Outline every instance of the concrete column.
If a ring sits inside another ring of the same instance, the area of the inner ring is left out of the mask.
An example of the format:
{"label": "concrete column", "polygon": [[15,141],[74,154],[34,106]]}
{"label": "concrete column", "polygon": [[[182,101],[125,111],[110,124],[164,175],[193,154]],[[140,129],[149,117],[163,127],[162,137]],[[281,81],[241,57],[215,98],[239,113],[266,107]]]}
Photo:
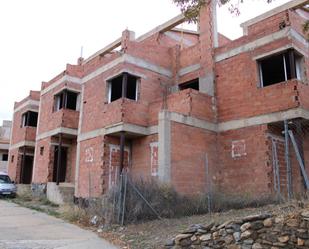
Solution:
{"label": "concrete column", "polygon": [[162,110],[159,114],[158,136],[159,143],[158,144],[158,154],[159,152],[158,159],[159,163],[158,172],[158,176],[160,181],[166,183],[170,183],[171,181],[171,125],[170,114],[167,110]]}

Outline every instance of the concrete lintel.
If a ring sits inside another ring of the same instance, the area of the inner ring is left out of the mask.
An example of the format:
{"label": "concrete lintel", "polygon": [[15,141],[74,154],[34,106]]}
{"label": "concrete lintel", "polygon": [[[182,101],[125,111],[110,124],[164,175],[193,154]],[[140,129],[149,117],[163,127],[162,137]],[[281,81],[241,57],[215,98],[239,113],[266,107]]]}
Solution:
{"label": "concrete lintel", "polygon": [[123,68],[123,69],[118,70],[114,73],[110,75],[109,76],[107,80],[108,81],[113,79],[121,74],[125,72],[130,74],[139,78],[146,79],[147,79],[147,76],[144,74],[138,72],[134,70],[128,69]]}
{"label": "concrete lintel", "polygon": [[[154,72],[168,77],[172,77],[172,72],[169,70],[162,67],[146,61],[137,57],[132,56],[127,54],[125,54],[104,65],[94,71],[83,78],[82,81],[84,83],[96,77],[105,72],[122,63],[127,63],[132,64],[138,67],[146,69]],[[128,70],[123,70],[126,71]]]}
{"label": "concrete lintel", "polygon": [[286,28],[274,33],[255,40],[245,44],[236,48],[234,48],[226,52],[219,54],[215,56],[215,61],[218,62],[242,53],[253,50],[269,43],[282,38],[287,37],[290,32],[290,27],[286,27]]}
{"label": "concrete lintel", "polygon": [[126,55],[123,55],[125,59],[125,62],[132,64],[137,66],[160,74],[171,78],[173,75],[171,71],[162,67],[152,63],[144,60],[140,58],[132,56],[128,54],[124,54]]}
{"label": "concrete lintel", "polygon": [[164,110],[159,113],[158,138],[158,175],[159,181],[166,183],[170,183],[171,181],[171,118],[170,120],[171,113],[165,110]]}
{"label": "concrete lintel", "polygon": [[[307,40],[300,34],[295,30],[293,29],[291,29],[289,36],[293,38],[302,44],[307,48],[307,52],[309,48],[309,44],[308,40]],[[308,52],[306,54],[308,57]]]}
{"label": "concrete lintel", "polygon": [[160,25],[143,35],[136,39],[138,40],[135,41],[140,42],[152,36],[157,33],[162,33],[166,31],[170,30],[175,27],[182,23],[186,20],[183,14],[181,14],[177,16],[164,23]]}
{"label": "concrete lintel", "polygon": [[216,132],[217,132],[217,125],[214,123],[210,122],[200,119],[173,112],[169,112],[169,117],[171,122],[172,121],[183,124],[211,131]]}
{"label": "concrete lintel", "polygon": [[300,117],[304,118],[309,119],[309,112],[301,108],[294,108],[296,109],[292,109],[285,111],[283,111],[267,114],[262,115],[249,118],[242,119],[229,121],[220,123],[219,122],[218,129],[219,132],[231,130],[248,127],[258,125],[265,124],[282,121],[288,119],[300,118]]}
{"label": "concrete lintel", "polygon": [[189,73],[191,73],[200,69],[201,67],[201,66],[198,62],[198,64],[191,65],[187,67],[183,68],[181,68],[178,72],[178,74],[180,77],[185,75]]}
{"label": "concrete lintel", "polygon": [[21,105],[14,109],[14,113],[15,113],[25,108],[32,108],[34,109],[35,107],[39,107],[39,105],[40,101],[32,100],[31,99],[25,102]]}
{"label": "concrete lintel", "polygon": [[189,47],[190,46],[194,45],[194,43],[190,40],[184,38],[180,35],[179,35],[176,33],[170,32],[172,31],[169,31],[165,32],[165,35],[174,40],[178,42],[182,42],[185,45]]}
{"label": "concrete lintel", "polygon": [[296,7],[301,6],[309,2],[307,1],[309,0],[294,0],[287,2],[287,3],[277,7],[260,15],[245,22],[240,25],[243,28],[247,28],[247,27],[252,25],[263,20],[279,13],[288,9],[292,9]]}
{"label": "concrete lintel", "polygon": [[9,147],[10,150],[19,148],[20,147],[25,147],[23,146],[31,147],[35,147],[35,142],[33,141],[29,141],[25,140],[23,141],[22,141],[18,143],[11,145]]}
{"label": "concrete lintel", "polygon": [[90,57],[83,61],[83,64],[85,64],[91,60],[98,56],[103,56],[108,53],[110,52],[121,45],[122,37],[120,37],[110,44],[106,46],[92,55]]}
{"label": "concrete lintel", "polygon": [[120,132],[123,131],[134,134],[136,134],[140,135],[145,136],[149,134],[147,127],[145,127],[137,125],[125,123],[121,123],[114,126],[106,127],[105,130],[105,135],[107,135]]}
{"label": "concrete lintel", "polygon": [[84,133],[79,134],[78,138],[78,142],[98,137],[99,136],[108,135],[122,131],[125,131],[129,133],[136,134],[144,136],[150,135],[158,133],[158,126],[156,125],[148,127],[145,127],[137,125],[124,123],[119,123],[114,125]]}
{"label": "concrete lintel", "polygon": [[3,150],[9,150],[10,145],[7,143],[0,143],[0,149]]}
{"label": "concrete lintel", "polygon": [[78,142],[79,142],[90,139],[105,135],[105,128],[100,128],[102,129],[97,129],[92,131],[79,134],[78,138]]}
{"label": "concrete lintel", "polygon": [[41,96],[45,94],[51,90],[59,85],[60,85],[64,82],[70,82],[78,84],[82,84],[82,80],[79,78],[67,75],[65,75],[53,83],[52,84],[41,91]]}
{"label": "concrete lintel", "polygon": [[53,130],[39,134],[37,135],[36,140],[37,141],[41,140],[42,139],[56,135],[61,133],[64,134],[75,136],[79,135],[78,134],[77,129],[68,128],[64,127],[60,127]]}

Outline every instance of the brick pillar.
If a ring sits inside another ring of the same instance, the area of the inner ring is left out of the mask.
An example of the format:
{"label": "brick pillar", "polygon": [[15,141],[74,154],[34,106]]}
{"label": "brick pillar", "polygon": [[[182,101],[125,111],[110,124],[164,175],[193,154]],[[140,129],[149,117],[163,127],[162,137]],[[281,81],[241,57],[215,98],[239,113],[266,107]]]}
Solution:
{"label": "brick pillar", "polygon": [[200,62],[201,66],[200,73],[200,91],[209,94],[210,96],[214,96],[214,78],[215,80],[213,48],[218,46],[218,39],[216,19],[216,1],[212,0],[211,3],[206,6],[201,10],[200,15],[199,25],[200,41],[200,55],[201,53]]}
{"label": "brick pillar", "polygon": [[128,49],[130,41],[134,41],[135,39],[135,32],[131,31],[130,31],[126,29],[126,30],[122,32],[122,34],[121,49],[124,53]]}

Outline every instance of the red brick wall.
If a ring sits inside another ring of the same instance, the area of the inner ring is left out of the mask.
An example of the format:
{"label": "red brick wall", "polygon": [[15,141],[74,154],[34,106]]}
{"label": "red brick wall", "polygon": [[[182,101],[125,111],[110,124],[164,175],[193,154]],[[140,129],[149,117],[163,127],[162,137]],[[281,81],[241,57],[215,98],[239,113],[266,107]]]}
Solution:
{"label": "red brick wall", "polygon": [[[50,146],[51,140],[50,136],[49,138],[42,139],[36,142],[36,151],[35,155],[34,172],[33,183],[47,183],[47,182],[52,180],[52,176],[53,160],[54,152],[52,146]],[[44,146],[44,151],[42,156],[40,153],[40,148]]]}
{"label": "red brick wall", "polygon": [[[218,178],[220,181],[220,187],[218,191],[227,193],[247,195],[248,194],[251,196],[263,194],[269,194],[272,189],[271,182],[271,166],[269,163],[269,150],[267,134],[267,125],[259,125],[261,126],[256,126],[223,132],[218,135],[219,152],[218,173]],[[244,153],[236,153],[232,150],[234,142],[243,143],[244,149]]]}
{"label": "red brick wall", "polygon": [[58,93],[63,87],[67,86],[76,90],[79,91],[81,90],[81,86],[78,84],[69,82],[65,82],[41,96],[41,102],[39,120],[38,130],[38,134],[40,134],[61,127],[73,128],[77,128],[78,124],[79,112],[71,110],[64,110],[54,111],[54,95]]}
{"label": "red brick wall", "polygon": [[[8,164],[8,174],[12,180],[16,182],[18,178],[17,179],[18,174],[17,169],[18,169],[19,155],[19,150],[18,148],[16,149],[11,149],[9,153]],[[12,161],[12,157],[14,157],[13,162]]]}
{"label": "red brick wall", "polygon": [[213,185],[217,184],[213,178],[217,169],[216,134],[211,132],[174,122],[171,122],[171,167],[172,184],[176,189],[178,191],[185,194],[205,193],[207,191],[206,186],[206,168],[205,164],[206,152],[208,156],[209,178],[213,180]]}
{"label": "red brick wall", "polygon": [[157,135],[150,135],[152,136],[148,136],[134,139],[132,142],[132,166],[130,170],[130,172],[134,179],[138,180],[142,178],[142,179],[146,180],[152,178],[151,173],[151,159],[153,159],[151,155],[151,144],[157,142],[158,138]]}

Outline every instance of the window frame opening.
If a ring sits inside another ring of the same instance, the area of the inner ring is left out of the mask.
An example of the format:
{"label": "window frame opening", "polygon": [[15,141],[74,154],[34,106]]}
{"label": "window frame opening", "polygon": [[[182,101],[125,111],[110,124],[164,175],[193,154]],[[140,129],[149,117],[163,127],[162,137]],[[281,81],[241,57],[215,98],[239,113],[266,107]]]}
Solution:
{"label": "window frame opening", "polygon": [[188,89],[193,89],[199,91],[200,88],[199,83],[199,78],[194,79],[189,81],[187,81],[178,85],[179,91],[185,90]]}
{"label": "window frame opening", "polygon": [[8,160],[8,153],[4,153],[3,155],[2,153],[2,158],[0,159],[4,162],[7,162]]}
{"label": "window frame opening", "polygon": [[303,56],[293,49],[289,49],[278,53],[274,54],[257,60],[259,73],[259,86],[262,88],[283,82],[294,79],[302,80],[302,72]]}
{"label": "window frame opening", "polygon": [[21,123],[21,127],[37,127],[38,119],[38,112],[30,111],[26,111],[26,112],[22,114]]}
{"label": "window frame opening", "polygon": [[107,81],[108,95],[108,103],[111,103],[119,99],[123,98],[130,99],[136,101],[138,101],[139,86],[140,82],[140,77],[130,74],[126,72],[124,72]]}
{"label": "window frame opening", "polygon": [[79,107],[78,102],[79,104],[79,99],[80,93],[71,90],[65,89],[54,95],[54,112],[60,111],[62,109],[77,111],[79,111]]}

